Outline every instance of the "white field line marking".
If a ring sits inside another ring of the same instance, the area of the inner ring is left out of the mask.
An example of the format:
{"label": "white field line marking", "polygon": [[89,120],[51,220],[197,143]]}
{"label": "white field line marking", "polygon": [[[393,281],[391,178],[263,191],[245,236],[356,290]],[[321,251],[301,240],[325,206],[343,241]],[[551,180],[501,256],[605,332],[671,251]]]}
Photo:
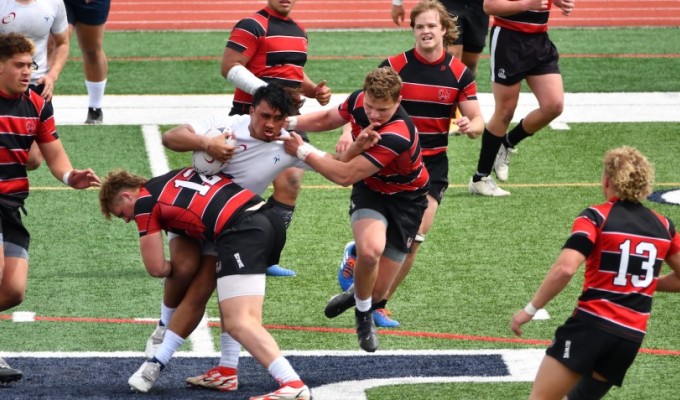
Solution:
{"label": "white field line marking", "polygon": [[199,324],[190,335],[188,339],[189,339],[192,349],[191,353],[198,355],[207,355],[214,354],[216,351],[211,332],[210,326],[208,325],[209,319],[205,313]]}
{"label": "white field line marking", "polygon": [[554,130],[569,130],[570,128],[568,124],[566,123],[560,122],[556,122],[554,121],[549,124],[549,126]]}
{"label": "white field line marking", "polygon": [[146,149],[149,159],[152,174],[154,177],[165,173],[169,171],[169,164],[161,141],[159,129],[157,125],[143,125],[142,130]]}
{"label": "white field line marking", "polygon": [[[157,125],[143,125],[142,129],[145,145],[149,160],[151,171],[153,176],[157,176],[165,173],[169,171],[169,166],[166,154],[160,138],[160,132]],[[198,355],[211,354],[215,353],[215,348],[209,326],[207,316],[204,316],[198,326],[188,338],[192,348],[192,352]]]}

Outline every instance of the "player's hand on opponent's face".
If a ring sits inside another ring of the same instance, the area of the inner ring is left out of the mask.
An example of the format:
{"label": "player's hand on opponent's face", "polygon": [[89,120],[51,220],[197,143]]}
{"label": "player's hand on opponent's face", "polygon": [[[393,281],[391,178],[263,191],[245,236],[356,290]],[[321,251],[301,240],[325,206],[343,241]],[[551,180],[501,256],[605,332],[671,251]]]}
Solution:
{"label": "player's hand on opponent's face", "polygon": [[528,322],[532,320],[533,317],[527,313],[523,308],[513,315],[511,322],[510,327],[516,336],[522,336],[521,326]]}
{"label": "player's hand on opponent's face", "polygon": [[208,139],[208,143],[205,151],[212,157],[222,163],[224,163],[232,159],[236,147],[226,143],[226,135],[218,135]]}
{"label": "player's hand on opponent's face", "polygon": [[284,142],[284,148],[287,153],[293,156],[297,156],[297,151],[298,147],[304,144],[302,137],[294,131],[290,131],[290,136],[285,137],[281,136],[276,139]]}
{"label": "player's hand on opponent's face", "polygon": [[393,5],[391,11],[391,16],[394,23],[399,26],[401,24],[400,23],[404,21],[405,11],[403,5]]}
{"label": "player's hand on opponent's face", "polygon": [[75,169],[70,172],[68,179],[68,186],[69,186],[75,189],[85,189],[91,187],[100,187],[100,178],[95,174],[93,170],[88,168],[84,170],[79,170]]}
{"label": "player's hand on opponent's face", "polygon": [[325,85],[327,81],[323,80],[318,83],[315,89],[315,97],[318,103],[322,106],[326,105],[330,102],[331,96],[331,88]]}

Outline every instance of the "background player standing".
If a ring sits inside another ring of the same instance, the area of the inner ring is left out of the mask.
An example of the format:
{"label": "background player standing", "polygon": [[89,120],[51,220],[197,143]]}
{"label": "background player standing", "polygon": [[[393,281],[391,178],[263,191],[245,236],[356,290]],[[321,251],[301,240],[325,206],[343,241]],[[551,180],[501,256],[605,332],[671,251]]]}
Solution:
{"label": "background player standing", "polygon": [[[511,193],[498,187],[490,176],[493,168],[499,181],[508,181],[510,156],[515,152],[514,147],[522,141],[547,125],[562,113],[564,92],[563,84],[558,63],[559,57],[556,47],[550,40],[547,32],[550,8],[553,4],[561,9],[565,15],[569,15],[574,7],[574,0],[535,0],[529,1],[497,0],[484,0],[484,10],[494,17],[490,43],[491,53],[491,72],[492,90],[495,103],[494,112],[487,124],[482,139],[482,144],[476,173],[472,176],[468,188],[471,193],[487,196],[506,196]],[[510,132],[506,133],[518,103],[522,80],[525,80],[538,101],[539,107],[525,116]]]}
{"label": "background player standing", "polygon": [[103,46],[105,27],[110,8],[110,0],[64,0],[71,34],[75,31],[82,54],[86,88],[88,93],[88,111],[85,124],[103,124],[102,104],[107,82],[108,62]]}
{"label": "background player standing", "polygon": [[[621,386],[626,372],[636,357],[645,334],[655,291],[678,291],[677,283],[680,276],[680,236],[671,220],[640,204],[651,193],[654,176],[653,168],[645,157],[636,149],[625,146],[609,151],[605,154],[603,163],[602,190],[607,202],[586,208],[574,221],[571,235],[567,240],[559,256],[532,299],[523,310],[518,311],[511,320],[511,328],[516,335],[521,335],[521,326],[530,321],[538,309],[543,307],[566,287],[581,264],[585,263],[583,290],[573,314],[555,333],[555,337],[540,366],[529,399],[561,399],[568,394],[568,400],[601,399],[613,385]],[[673,272],[658,279],[663,260],[671,267]]]}
{"label": "background player standing", "polygon": [[[321,105],[325,105],[330,101],[331,91],[323,81],[316,85],[305,73],[304,69],[307,59],[307,34],[302,26],[289,17],[296,0],[268,0],[265,8],[238,22],[232,31],[224,52],[221,67],[221,73],[236,89],[230,115],[248,114],[253,92],[259,87],[271,82],[276,82],[289,90],[299,109],[304,101],[303,96],[316,99]],[[281,173],[273,182],[274,190],[272,198],[279,203],[294,208],[301,186],[303,170],[296,168],[289,168]],[[268,268],[267,275],[278,276],[294,276],[295,272],[276,265]],[[291,210],[286,226],[290,223],[293,214]]]}
{"label": "background player standing", "polygon": [[[3,166],[0,170],[0,261],[0,311],[8,310],[22,303],[25,298],[29,264],[28,259],[30,236],[22,221],[21,212],[25,212],[24,204],[29,192],[29,183],[26,165],[30,148],[33,142],[37,143],[53,176],[69,187],[81,189],[99,185],[99,179],[91,169],[81,170],[74,169],[57,133],[51,104],[35,92],[29,89],[29,82],[35,66],[33,56],[35,48],[33,43],[21,33],[0,34],[0,133],[0,148],[4,149],[2,156]],[[15,381],[22,377],[22,373],[9,367],[5,361],[0,358],[0,383]]]}

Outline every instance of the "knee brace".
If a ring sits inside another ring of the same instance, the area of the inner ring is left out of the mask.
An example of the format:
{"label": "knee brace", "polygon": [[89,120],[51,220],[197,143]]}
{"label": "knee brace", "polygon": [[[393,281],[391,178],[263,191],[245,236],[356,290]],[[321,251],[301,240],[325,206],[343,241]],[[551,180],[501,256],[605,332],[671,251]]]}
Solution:
{"label": "knee brace", "polygon": [[272,197],[270,196],[267,201],[267,204],[272,207],[272,208],[282,219],[286,229],[287,229],[292,220],[293,213],[296,207],[287,205],[277,201]]}

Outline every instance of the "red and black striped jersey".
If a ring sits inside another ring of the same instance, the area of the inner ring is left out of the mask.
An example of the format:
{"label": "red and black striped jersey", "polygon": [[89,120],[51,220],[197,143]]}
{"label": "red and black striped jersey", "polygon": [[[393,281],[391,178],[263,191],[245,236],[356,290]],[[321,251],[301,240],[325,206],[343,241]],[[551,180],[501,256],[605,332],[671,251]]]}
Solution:
{"label": "red and black striped jersey", "polygon": [[58,139],[54,118],[52,104],[44,101],[41,96],[31,90],[13,98],[0,91],[0,198],[18,205],[22,205],[29,194],[29,184],[26,167],[29,151],[33,142],[42,143],[50,142]]}
{"label": "red and black striped jersey", "polygon": [[229,227],[232,222],[248,208],[262,202],[262,198],[250,191],[239,186],[225,175],[204,176],[189,168],[174,170],[150,180],[142,187],[134,208],[135,218],[140,237],[163,230],[172,231],[203,240],[214,241],[223,230]]}
{"label": "red and black striped jersey", "polygon": [[[414,196],[421,196],[427,189],[429,185],[429,174],[422,161],[421,149],[415,124],[400,105],[397,111],[390,120],[376,129],[382,138],[371,148],[361,154],[381,170],[361,181],[370,189],[379,193],[406,198]],[[363,107],[364,93],[361,89],[351,94],[339,107],[340,114],[351,123],[353,140],[370,123]]]}
{"label": "red and black striped jersey", "polygon": [[381,63],[380,67],[390,66],[399,74],[403,82],[401,104],[412,119],[419,133],[423,156],[431,156],[445,151],[448,143],[448,132],[450,120],[454,115],[458,103],[470,100],[477,100],[477,90],[473,74],[461,61],[444,52],[439,60],[433,62],[429,62],[420,56],[414,49],[391,57]]}
{"label": "red and black striped jersey", "polygon": [[628,202],[612,198],[608,202],[590,207],[582,212],[574,222],[571,236],[565,245],[582,253],[587,257],[583,289],[574,312],[575,316],[613,334],[640,342],[645,334],[660,270],[664,259],[680,251],[680,238],[672,221],[639,203]]}
{"label": "red and black striped jersey", "polygon": [[552,7],[553,1],[549,0],[548,9],[540,11],[526,11],[508,16],[493,16],[493,25],[517,31],[528,33],[536,33],[547,32],[548,28],[548,23],[550,11]]}
{"label": "red and black striped jersey", "polygon": [[[291,18],[281,16],[267,6],[250,17],[242,19],[237,23],[232,31],[228,41],[226,47],[241,53],[248,57],[249,61],[245,67],[257,77],[267,82],[276,82],[284,86],[300,87],[303,81],[304,73],[303,68],[307,60],[307,51],[308,41],[305,29]],[[251,95],[237,88],[234,95],[234,103],[249,103],[253,100]]]}

